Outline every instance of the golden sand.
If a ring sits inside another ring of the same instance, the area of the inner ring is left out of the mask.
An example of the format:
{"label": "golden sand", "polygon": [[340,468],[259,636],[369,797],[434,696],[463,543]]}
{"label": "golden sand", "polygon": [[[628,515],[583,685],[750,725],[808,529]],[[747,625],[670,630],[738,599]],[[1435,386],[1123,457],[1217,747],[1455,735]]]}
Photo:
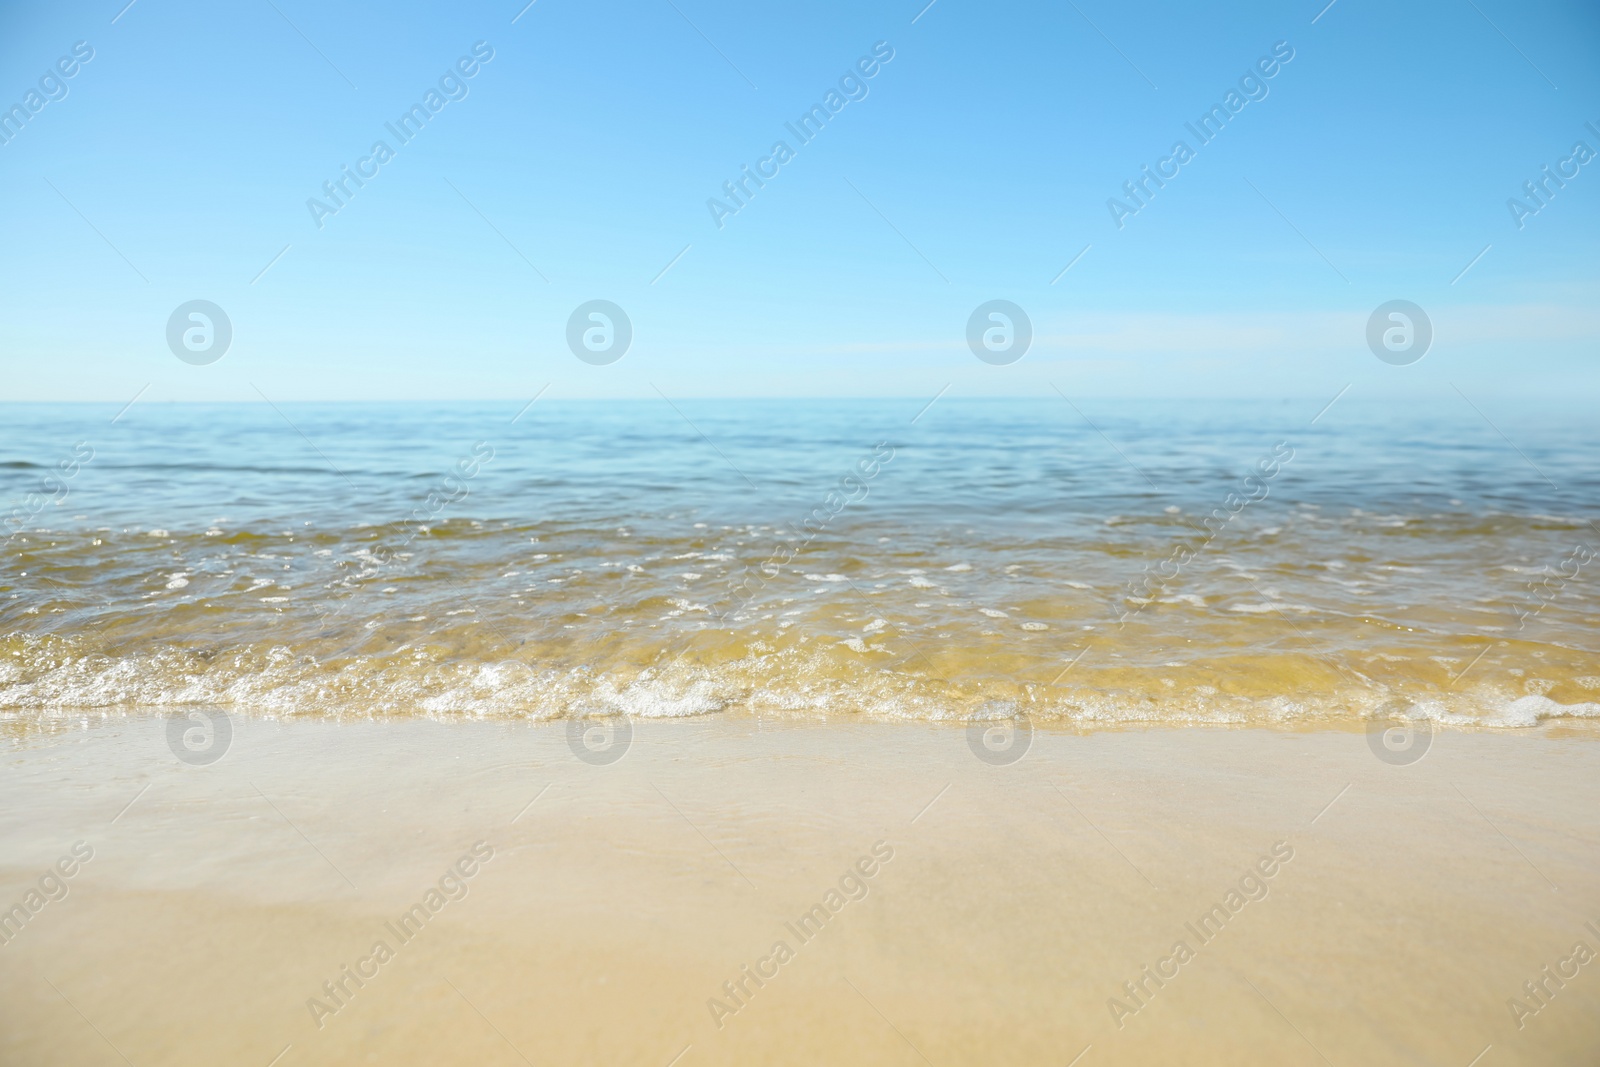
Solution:
{"label": "golden sand", "polygon": [[631,749],[615,764],[594,766],[573,756],[564,723],[276,722],[235,717],[230,751],[212,766],[183,766],[168,749],[162,719],[133,717],[14,743],[0,790],[0,906],[43,900],[0,950],[0,1062],[31,1065],[572,1064],[1213,1064],[1593,1064],[1600,1055],[1600,961],[1580,962],[1576,944],[1600,951],[1600,743],[1553,729],[1440,733],[1419,763],[1382,763],[1360,733],[1171,728],[1090,734],[1037,732],[1020,762],[996,767],[973,757],[965,728],[934,725],[781,725],[727,717],[635,724]]}

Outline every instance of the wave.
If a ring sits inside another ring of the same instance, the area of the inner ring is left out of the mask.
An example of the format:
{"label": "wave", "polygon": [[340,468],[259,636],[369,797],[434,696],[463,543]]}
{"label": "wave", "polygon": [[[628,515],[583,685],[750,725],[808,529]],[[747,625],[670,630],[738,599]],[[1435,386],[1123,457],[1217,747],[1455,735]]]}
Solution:
{"label": "wave", "polygon": [[[952,678],[909,648],[845,641],[823,648],[672,647],[660,649],[655,663],[587,666],[541,660],[534,649],[517,658],[469,659],[441,656],[437,649],[406,647],[388,655],[323,659],[283,645],[164,650],[116,656],[88,649],[73,638],[10,638],[0,670],[0,718],[38,723],[87,710],[226,706],[270,716],[550,719],[622,716],[666,720],[720,713],[806,719],[851,718],[891,721],[984,721],[1025,715],[1032,720],[1087,728],[1195,724],[1296,728],[1380,718],[1424,720],[1449,727],[1527,728],[1550,721],[1600,718],[1600,701],[1552,699],[1550,679],[1515,687],[1485,682],[1457,692],[1421,679],[1341,679],[1314,658],[1283,657],[1265,686],[1253,660],[1197,681],[1174,669],[1083,668],[1077,679],[1019,679],[1000,672]],[[1570,681],[1571,696],[1600,687],[1600,677]]]}

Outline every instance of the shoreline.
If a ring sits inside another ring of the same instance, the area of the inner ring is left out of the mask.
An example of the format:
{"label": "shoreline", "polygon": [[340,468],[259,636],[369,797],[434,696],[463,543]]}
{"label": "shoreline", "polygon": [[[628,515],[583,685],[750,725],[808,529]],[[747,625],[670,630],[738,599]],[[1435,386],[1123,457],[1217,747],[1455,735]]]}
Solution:
{"label": "shoreline", "polygon": [[[721,722],[767,728],[925,727],[938,730],[965,729],[977,724],[1025,721],[1036,731],[1085,737],[1098,734],[1155,731],[1256,731],[1288,734],[1365,732],[1373,723],[1398,724],[1412,722],[1437,734],[1458,733],[1522,736],[1600,737],[1600,716],[1585,713],[1595,703],[1522,705],[1541,714],[1502,718],[1428,715],[1426,706],[1411,705],[1412,715],[1380,708],[1368,717],[1340,710],[1316,717],[1257,720],[1241,716],[1209,718],[1147,717],[1099,718],[1058,714],[1022,713],[969,716],[957,710],[937,716],[895,715],[858,710],[832,711],[810,708],[773,711],[736,705],[714,709],[652,714],[607,713],[586,715],[550,714],[533,717],[516,710],[499,714],[457,710],[398,712],[383,711],[335,712],[253,708],[249,704],[193,701],[172,704],[58,707],[47,713],[17,708],[0,710],[0,735],[18,743],[153,719],[222,714],[232,722],[346,726],[421,723],[450,727],[463,726],[550,727],[570,723],[627,723],[637,725]],[[1574,709],[1572,714],[1545,711],[1546,707]]]}

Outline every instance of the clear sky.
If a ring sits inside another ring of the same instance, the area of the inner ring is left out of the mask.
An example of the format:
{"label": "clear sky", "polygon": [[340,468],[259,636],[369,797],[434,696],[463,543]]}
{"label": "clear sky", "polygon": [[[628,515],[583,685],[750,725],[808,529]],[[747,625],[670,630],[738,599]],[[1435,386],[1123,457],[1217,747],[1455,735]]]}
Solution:
{"label": "clear sky", "polygon": [[[761,5],[705,0],[333,4],[100,0],[0,5],[0,107],[19,106],[0,146],[0,358],[8,399],[168,400],[521,398],[549,384],[551,397],[930,395],[1048,395],[1050,383],[1085,396],[1330,396],[1349,381],[1370,393],[1448,388],[1569,398],[1600,394],[1600,161],[1576,162],[1577,141],[1600,153],[1600,7],[1575,0],[1169,4],[911,2]],[[1378,361],[1364,341],[1369,314],[1391,298],[1422,305],[1435,331],[1426,359],[1401,368]],[[967,317],[990,299],[1013,300],[1032,320],[1034,342],[1021,362],[993,367],[967,349]],[[591,366],[567,349],[567,318],[590,299],[615,301],[632,320],[633,343],[620,362]],[[232,321],[232,346],[218,363],[190,366],[168,350],[168,316],[193,298],[217,303]],[[1565,161],[1571,175],[1537,212],[1515,219],[1506,202]],[[732,215],[707,207],[746,166],[777,172]],[[307,206],[345,167],[376,170],[333,214]],[[808,143],[788,128],[833,89],[842,105]],[[409,142],[387,129],[432,89],[440,106]],[[1140,206],[1122,191],[1147,166],[1177,171]],[[1216,104],[1228,121],[1207,144],[1188,128]]]}

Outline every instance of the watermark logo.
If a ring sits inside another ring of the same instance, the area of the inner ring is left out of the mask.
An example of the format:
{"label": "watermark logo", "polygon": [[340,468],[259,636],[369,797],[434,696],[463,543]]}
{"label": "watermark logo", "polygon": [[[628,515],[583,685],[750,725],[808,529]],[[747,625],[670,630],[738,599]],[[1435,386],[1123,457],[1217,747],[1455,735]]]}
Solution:
{"label": "watermark logo", "polygon": [[1030,347],[1033,335],[1031,321],[1025,311],[1015,303],[1005,300],[992,300],[979,305],[972,313],[967,323],[966,336],[969,347],[977,358],[992,365],[1009,365],[1021,359]]}
{"label": "watermark logo", "polygon": [[1388,364],[1400,366],[1412,364],[1422,359],[1430,348],[1433,335],[1431,320],[1421,307],[1412,302],[1404,300],[1391,300],[1381,305],[1373,311],[1367,323],[1366,336],[1368,346],[1377,358]]}
{"label": "watermark logo", "polygon": [[207,300],[191,300],[180,305],[173,311],[166,325],[166,338],[169,348],[177,358],[192,365],[207,365],[217,362],[226,354],[232,339],[231,320],[220,306]]}
{"label": "watermark logo", "polygon": [[1366,728],[1367,743],[1374,755],[1382,762],[1396,766],[1408,766],[1421,760],[1430,748],[1433,735],[1432,724],[1426,719],[1373,719],[1368,721]]}
{"label": "watermark logo", "polygon": [[166,739],[169,748],[179,761],[192,766],[207,766],[220,760],[230,748],[233,734],[231,717],[224,711],[195,709],[168,718],[166,724]]}
{"label": "watermark logo", "polygon": [[1021,760],[1030,748],[1033,733],[1030,719],[1025,715],[1019,714],[1009,719],[972,722],[967,729],[967,742],[971,751],[980,761],[993,766],[1008,766]]}
{"label": "watermark logo", "polygon": [[625,355],[632,341],[633,330],[630,318],[621,307],[610,301],[596,299],[582,304],[571,313],[566,328],[566,338],[569,349],[582,361],[599,366],[615,363]]}
{"label": "watermark logo", "polygon": [[578,760],[594,766],[605,766],[618,762],[632,745],[632,725],[626,718],[616,717],[603,719],[569,719],[567,723],[567,744]]}

